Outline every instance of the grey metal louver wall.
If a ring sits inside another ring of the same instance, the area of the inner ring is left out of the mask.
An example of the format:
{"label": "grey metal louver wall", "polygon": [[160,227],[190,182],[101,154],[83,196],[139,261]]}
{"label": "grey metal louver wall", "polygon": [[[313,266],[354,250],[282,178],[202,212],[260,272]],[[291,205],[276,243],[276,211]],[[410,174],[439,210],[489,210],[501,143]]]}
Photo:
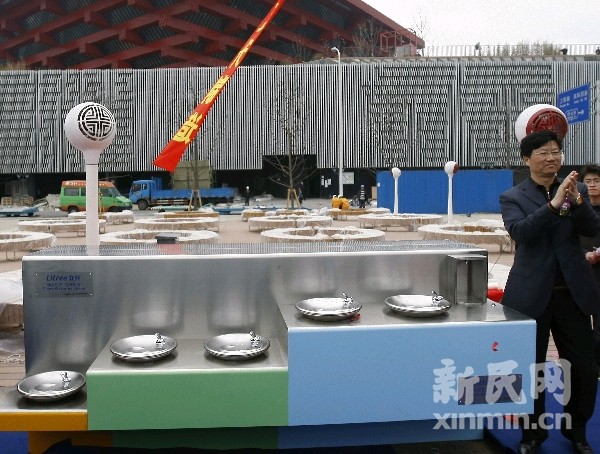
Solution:
{"label": "grey metal louver wall", "polygon": [[[541,103],[554,104],[557,93],[588,82],[593,84],[600,80],[600,61],[448,59],[389,59],[379,63],[342,65],[344,168],[438,168],[451,159],[466,167],[506,167],[520,164],[513,125],[519,113],[531,105]],[[101,158],[100,171],[123,172],[159,170],[151,163],[222,73],[223,68],[184,68],[180,69],[57,71],[0,71],[0,173],[46,173],[79,172],[85,170],[82,154],[69,145],[63,134],[63,123],[68,110],[85,100],[102,103],[112,111],[117,121],[117,137]],[[338,65],[242,66],[232,78],[210,112],[195,141],[188,149],[184,159],[209,159],[214,170],[246,170],[262,168],[263,156],[288,153],[316,155],[318,168],[337,168],[338,129],[337,80]],[[594,122],[585,122],[571,127],[565,144],[567,164],[579,165],[595,161]],[[298,114],[305,118],[291,148],[275,114],[285,98],[295,100]]]}

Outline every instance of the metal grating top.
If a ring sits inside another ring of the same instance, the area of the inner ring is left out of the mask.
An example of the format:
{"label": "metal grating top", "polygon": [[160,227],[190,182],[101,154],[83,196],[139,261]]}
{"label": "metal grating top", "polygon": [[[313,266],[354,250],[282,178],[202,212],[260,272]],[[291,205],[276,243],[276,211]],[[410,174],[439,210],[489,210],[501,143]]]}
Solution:
{"label": "metal grating top", "polygon": [[[101,246],[99,250],[99,256],[139,256],[162,255],[189,255],[226,255],[230,254],[241,255],[270,254],[315,253],[364,252],[399,252],[430,251],[483,250],[472,245],[450,241],[424,240],[408,240],[404,241],[345,242],[337,243],[236,243],[201,244],[150,245],[131,245],[127,246],[113,245]],[[57,246],[44,249],[28,256],[87,256],[87,248],[83,246]]]}

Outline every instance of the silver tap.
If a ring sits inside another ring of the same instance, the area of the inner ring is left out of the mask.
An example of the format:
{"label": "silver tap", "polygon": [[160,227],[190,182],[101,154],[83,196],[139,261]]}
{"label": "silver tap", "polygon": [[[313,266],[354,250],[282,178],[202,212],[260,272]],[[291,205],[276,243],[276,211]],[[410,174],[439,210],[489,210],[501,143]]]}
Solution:
{"label": "silver tap", "polygon": [[344,308],[348,308],[354,301],[352,297],[348,296],[346,293],[342,292],[343,300],[343,306]]}
{"label": "silver tap", "polygon": [[444,297],[440,295],[434,290],[432,290],[432,306],[440,306],[441,303],[444,299]]}
{"label": "silver tap", "polygon": [[254,331],[250,331],[250,337],[251,345],[254,349],[255,348],[259,347],[260,343],[260,337],[256,335]]}
{"label": "silver tap", "polygon": [[62,380],[63,388],[64,389],[68,389],[70,386],[71,378],[69,378],[67,372],[61,372],[60,375]]}
{"label": "silver tap", "polygon": [[162,349],[164,348],[165,340],[163,336],[162,337],[160,333],[156,333],[156,345],[157,349]]}

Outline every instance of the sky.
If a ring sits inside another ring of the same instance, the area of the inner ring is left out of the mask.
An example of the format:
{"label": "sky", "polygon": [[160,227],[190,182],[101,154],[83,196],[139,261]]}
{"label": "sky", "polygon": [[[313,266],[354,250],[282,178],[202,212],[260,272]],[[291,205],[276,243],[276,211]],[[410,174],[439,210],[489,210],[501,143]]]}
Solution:
{"label": "sky", "polygon": [[[427,46],[473,45],[478,42],[483,45],[530,43],[541,43],[546,42],[557,45],[580,44],[591,44],[600,45],[600,0],[478,0],[362,0],[404,27],[414,29],[425,40]],[[418,23],[425,23],[426,27],[418,27]]]}

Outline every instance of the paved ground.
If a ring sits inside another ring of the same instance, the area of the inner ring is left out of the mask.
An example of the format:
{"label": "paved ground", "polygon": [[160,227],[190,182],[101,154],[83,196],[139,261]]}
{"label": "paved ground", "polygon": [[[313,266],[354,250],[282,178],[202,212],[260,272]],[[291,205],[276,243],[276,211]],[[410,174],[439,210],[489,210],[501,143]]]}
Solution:
{"label": "paved ground", "polygon": [[[24,364],[23,331],[18,327],[0,327],[0,398],[7,388],[16,385],[25,375]],[[496,445],[490,440],[410,444],[393,446],[393,452],[400,454],[474,454],[478,453],[485,454],[505,453],[505,449]],[[261,242],[260,232],[249,231],[247,222],[243,222],[240,215],[222,215],[219,229],[220,243],[236,243]],[[513,253],[501,251],[498,245],[481,245],[489,251],[490,273],[501,281],[505,277],[506,271],[513,263]],[[17,273],[21,268],[21,259],[24,253],[17,253],[17,260],[7,260],[0,254],[0,277]],[[403,229],[386,231],[386,240],[415,240],[420,239],[418,232],[409,232]],[[64,233],[57,236],[56,245],[85,245],[85,237]],[[33,218],[2,217],[0,221],[0,232],[17,231],[19,221]],[[460,222],[478,219],[500,219],[498,214],[475,214],[470,217],[454,215],[455,221]],[[306,208],[317,209],[329,206],[329,200],[309,199],[304,204]],[[132,230],[134,226],[130,224],[107,225],[107,232]],[[51,217],[65,217],[64,213],[49,211],[41,212],[34,219],[41,219]],[[334,221],[334,226],[359,226],[355,218],[342,221]],[[143,212],[135,211],[135,218],[153,216],[153,212],[147,211]],[[285,200],[275,200],[267,202],[276,206],[285,207]],[[3,345],[8,348],[9,352],[1,350]]]}

